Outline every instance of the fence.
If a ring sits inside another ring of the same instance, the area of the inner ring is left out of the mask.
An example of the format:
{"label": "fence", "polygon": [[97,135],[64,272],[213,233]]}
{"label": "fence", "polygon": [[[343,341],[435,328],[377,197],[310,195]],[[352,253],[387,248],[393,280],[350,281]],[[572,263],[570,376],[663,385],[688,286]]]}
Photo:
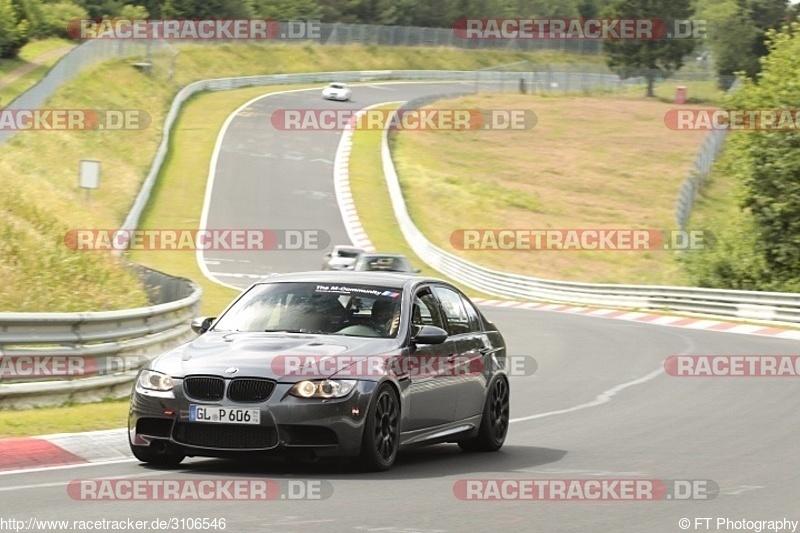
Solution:
{"label": "fence", "polygon": [[[688,171],[679,191],[675,211],[675,219],[679,229],[685,229],[691,214],[696,198],[700,191],[705,180],[710,173],[715,162],[723,147],[728,130],[711,130],[704,139],[700,149],[695,158],[692,168]],[[728,89],[728,94],[737,89],[740,84],[738,79],[732,82]]]}
{"label": "fence", "polygon": [[[32,382],[15,382],[5,378],[0,386],[0,406],[20,407],[62,402],[66,400],[96,399],[107,394],[127,394],[133,375],[127,366],[136,367],[155,353],[191,335],[187,321],[197,313],[201,290],[189,281],[176,279],[141,267],[133,267],[138,269],[151,299],[151,306],[140,309],[100,313],[0,313],[0,360],[34,354],[92,356],[99,361],[96,376],[79,379]],[[501,296],[584,302],[602,302],[606,305],[657,305],[666,305],[681,299],[673,293],[667,296],[643,295],[644,291],[657,291],[663,288],[598,286],[552,282],[494,272],[468,263],[431,246],[408,219],[401,227],[420,256],[437,268],[470,286]],[[176,95],[164,124],[164,135],[147,177],[122,227],[126,229],[135,228],[149,197],[167,150],[169,134],[183,102],[196,92],[225,90],[258,85],[320,83],[334,79],[348,82],[399,79],[475,82],[474,90],[490,85],[493,90],[511,90],[510,79],[518,80],[518,73],[459,71],[380,71],[326,72],[205,80],[190,84]],[[148,58],[164,51],[175,54],[167,41],[98,41],[86,42],[62,58],[37,85],[13,101],[9,108],[24,109],[41,107],[62,84],[76,77],[80,71],[102,60],[140,55]],[[444,45],[449,30],[411,29],[393,28],[387,38],[386,28],[355,30],[355,25],[332,25],[324,28],[322,41],[330,44],[369,43],[417,46],[423,42],[433,46]],[[554,66],[530,75],[529,87],[546,82],[549,90],[569,91],[573,88],[623,87],[636,81],[623,81],[609,72],[565,72]],[[759,315],[784,320],[794,319],[793,311],[783,312],[784,298],[780,295],[774,296],[775,310],[765,311],[764,302],[750,304],[745,298],[762,298],[744,292],[739,300],[723,300],[714,308],[724,312],[734,306],[740,312],[749,305],[756,305]],[[106,363],[122,356],[128,365],[123,369]],[[1,146],[14,132],[1,131]],[[464,48],[482,47],[477,42],[465,42]],[[397,204],[398,185],[392,202]],[[502,43],[490,42],[494,48]]]}

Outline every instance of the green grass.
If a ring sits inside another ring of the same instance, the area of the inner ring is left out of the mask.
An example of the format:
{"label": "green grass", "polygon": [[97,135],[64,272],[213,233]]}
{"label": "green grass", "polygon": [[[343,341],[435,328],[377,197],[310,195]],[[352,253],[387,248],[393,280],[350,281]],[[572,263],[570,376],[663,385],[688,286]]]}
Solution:
{"label": "green grass", "polygon": [[[16,69],[30,65],[33,69],[7,84],[0,83],[0,108],[5,106],[20,94],[27,90],[38,82],[59,59],[65,54],[66,50],[57,54],[52,54],[52,52],[74,46],[73,42],[64,39],[53,38],[29,42],[20,50],[19,59],[5,60],[0,60],[0,82],[3,77]],[[46,59],[40,58],[44,54],[49,54]],[[34,61],[38,66],[33,67]]]}
{"label": "green grass", "polygon": [[[68,47],[74,47],[76,43],[68,39],[54,38],[48,38],[29,42],[20,50],[19,57],[22,60],[28,62],[35,59],[39,56],[55,50],[59,50]],[[58,56],[47,61],[47,63],[52,64],[58,60]]]}
{"label": "green grass", "polygon": [[[225,120],[236,108],[257,96],[275,91],[288,90],[287,86],[251,88],[224,92],[201,94],[185,104],[174,130],[175,134],[171,143],[173,147],[163,167],[149,204],[139,225],[144,229],[164,228],[175,229],[191,229],[199,227],[210,161],[218,134]],[[211,281],[204,277],[197,264],[195,253],[188,251],[137,251],[130,256],[134,262],[194,280],[203,287],[202,314],[208,316],[217,316],[239,292]]]}
{"label": "green grass", "polygon": [[127,419],[129,403],[127,399],[88,404],[50,408],[37,408],[24,411],[0,411],[0,438],[23,437],[61,433],[67,433],[119,428],[127,426]]}
{"label": "green grass", "polygon": [[[387,184],[382,170],[381,151],[381,131],[362,129],[354,131],[349,164],[349,181],[354,203],[364,230],[377,250],[383,252],[405,254],[415,267],[420,269],[422,275],[435,277],[448,280],[460,286],[460,284],[424,263],[413,251],[399,230],[392,207]],[[468,288],[462,287],[470,296],[493,299],[493,297]],[[387,110],[396,109],[397,105],[391,104],[377,108]]]}
{"label": "green grass", "polygon": [[[164,115],[178,87],[194,80],[215,77],[308,71],[379,69],[469,69],[527,58],[553,59],[553,54],[539,56],[530,53],[347,46],[327,47],[312,45],[266,45],[249,43],[181,46],[174,80],[166,80],[167,60],[157,55],[154,72],[150,77],[131,67],[136,57],[110,61],[83,71],[76,79],[60,88],[48,104],[49,108],[143,109],[153,118],[149,128],[130,131],[23,131],[0,149],[0,186],[4,191],[0,203],[0,272],[7,288],[0,295],[0,311],[67,311],[121,309],[145,304],[144,295],[134,276],[115,258],[100,252],[76,252],[65,249],[63,237],[71,229],[89,228],[114,229],[121,223],[150,165],[161,134]],[[78,161],[85,158],[102,161],[100,187],[89,202],[76,186]],[[195,166],[187,178],[204,184],[208,168]],[[217,309],[228,294],[209,304],[207,309]],[[595,57],[573,57],[572,61],[595,61]],[[171,259],[158,264],[169,266]],[[48,291],[38,290],[46,283]],[[201,193],[196,185],[191,192]]]}
{"label": "green grass", "polygon": [[489,268],[549,279],[603,283],[690,284],[674,251],[545,251],[525,250],[497,251],[455,250],[450,242],[451,233],[460,229],[581,229],[620,228],[674,230],[673,211],[678,190],[705,132],[676,132],[664,127],[663,116],[673,105],[654,99],[617,99],[612,97],[479,95],[431,105],[436,108],[483,109],[523,109],[535,112],[538,120],[533,129],[509,131],[405,131],[396,136],[393,146],[398,171],[410,214],[421,231],[437,246]]}

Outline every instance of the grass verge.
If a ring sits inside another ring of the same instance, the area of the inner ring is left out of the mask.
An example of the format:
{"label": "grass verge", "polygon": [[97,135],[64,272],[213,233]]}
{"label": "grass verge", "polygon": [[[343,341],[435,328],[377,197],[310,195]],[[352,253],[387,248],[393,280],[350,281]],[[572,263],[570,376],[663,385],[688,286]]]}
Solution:
{"label": "grass verge", "polygon": [[[76,79],[60,88],[48,103],[48,108],[145,109],[152,119],[149,127],[138,130],[114,131],[22,131],[0,149],[0,186],[4,192],[0,202],[0,273],[7,289],[0,293],[0,311],[69,311],[117,309],[135,307],[146,303],[137,279],[112,257],[100,252],[75,252],[64,247],[63,237],[71,229],[92,228],[115,229],[123,219],[148,169],[160,137],[164,115],[179,86],[203,78],[305,71],[399,69],[471,69],[523,59],[597,62],[599,58],[511,52],[345,46],[236,44],[228,43],[219,45],[188,45],[180,48],[173,79],[168,79],[165,60],[157,57],[152,75],[146,75],[130,66],[135,57],[110,61],[83,71]],[[88,201],[76,185],[79,159],[98,159],[102,166],[100,187]],[[208,169],[197,167],[185,179],[204,184]],[[181,195],[198,188],[181,190]]]}
{"label": "grass verge", "polygon": [[483,250],[455,251],[449,240],[453,231],[466,228],[553,229],[675,229],[673,211],[678,189],[706,132],[671,131],[664,126],[663,116],[673,105],[650,99],[621,100],[611,97],[480,95],[435,104],[436,108],[483,109],[523,109],[535,112],[538,120],[533,129],[508,131],[405,131],[396,137],[393,148],[401,181],[412,218],[433,243],[460,256],[488,267],[549,279],[606,283],[637,283],[684,285],[690,282],[673,251],[569,251]]}
{"label": "grass verge", "polygon": [[92,404],[79,405],[50,408],[39,408],[27,410],[23,414],[18,411],[0,411],[0,438],[25,437],[58,433],[67,433],[119,428],[126,427],[129,402],[125,400],[108,401]]}
{"label": "grass verge", "polygon": [[[171,150],[151,196],[151,200],[140,224],[141,229],[167,228],[172,229],[194,229],[199,227],[210,162],[216,140],[226,118],[239,106],[258,96],[277,91],[299,88],[303,86],[268,86],[213,93],[200,94],[186,103],[176,124],[172,145],[177,148]],[[239,292],[213,282],[204,276],[198,266],[195,253],[188,251],[138,251],[131,254],[132,261],[175,275],[195,280],[203,287],[202,313],[207,316],[217,316]]]}
{"label": "grass verge", "polygon": [[[70,48],[74,47],[75,43],[64,39],[53,38],[30,42],[21,49],[18,59],[0,60],[0,107],[6,105],[19,95],[37,83],[60,58],[67,53]],[[5,76],[14,75],[15,71],[20,72],[21,76],[4,83]]]}

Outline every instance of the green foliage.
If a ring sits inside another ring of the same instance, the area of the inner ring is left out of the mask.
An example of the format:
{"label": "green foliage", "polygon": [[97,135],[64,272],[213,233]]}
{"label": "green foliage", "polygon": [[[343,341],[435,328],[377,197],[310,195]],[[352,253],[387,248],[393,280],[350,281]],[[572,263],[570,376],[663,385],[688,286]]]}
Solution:
{"label": "green foliage", "polygon": [[124,5],[120,12],[120,18],[131,20],[147,19],[149,15],[147,8],[141,5]]}
{"label": "green foliage", "polygon": [[40,27],[37,33],[40,37],[47,36],[51,36],[65,38],[69,38],[67,31],[69,22],[76,19],[85,19],[89,17],[88,13],[84,8],[67,1],[63,1],[48,4],[43,11],[42,19]]}
{"label": "green foliage", "polygon": [[[770,275],[771,284],[800,284],[800,132],[794,131],[756,131],[735,137],[736,175],[743,185],[744,193],[742,205],[751,211],[755,222],[758,239],[755,251],[765,259]],[[800,23],[795,24],[781,32],[770,32],[769,53],[762,61],[762,69],[757,82],[749,79],[731,98],[731,107],[739,109],[754,109],[769,110],[776,109],[793,110],[800,109]]]}
{"label": "green foliage", "polygon": [[255,0],[253,4],[253,11],[255,16],[262,18],[270,18],[278,20],[320,20],[324,14],[324,10],[320,4],[314,0]]}
{"label": "green foliage", "polygon": [[20,6],[12,0],[0,0],[0,58],[12,58],[16,56],[20,48],[28,41],[30,30],[30,23],[22,17]]}
{"label": "green foliage", "polygon": [[[800,131],[762,131],[733,132],[726,149],[725,168],[741,186],[740,203],[742,210],[738,219],[724,221],[715,252],[688,259],[690,270],[699,283],[736,288],[755,288],[763,290],[800,291]],[[800,110],[800,23],[794,23],[790,29],[770,33],[769,55],[761,60],[762,71],[756,80],[746,80],[741,88],[729,98],[728,108],[746,110]]]}
{"label": "green foliage", "polygon": [[[637,75],[647,78],[647,96],[654,96],[653,86],[657,77],[666,77],[683,67],[683,58],[695,48],[696,42],[692,39],[680,39],[664,38],[657,40],[610,40],[603,43],[609,67],[616,70],[625,77]],[[693,13],[691,0],[613,0],[603,13],[604,17],[627,19],[687,20],[691,18]]]}
{"label": "green foliage", "polygon": [[760,70],[759,58],[768,52],[766,34],[768,30],[778,28],[787,20],[788,8],[786,0],[701,0],[698,7],[697,18],[707,21],[707,42],[712,52],[714,66],[721,78],[729,77],[738,72],[742,72],[749,77],[755,76]]}
{"label": "green foliage", "polygon": [[763,290],[769,275],[764,258],[752,252],[757,244],[756,232],[752,218],[747,212],[741,212],[737,218],[725,221],[715,228],[715,238],[713,243],[702,250],[695,250],[687,253],[680,258],[687,272],[691,276],[693,283],[700,287],[745,290]]}

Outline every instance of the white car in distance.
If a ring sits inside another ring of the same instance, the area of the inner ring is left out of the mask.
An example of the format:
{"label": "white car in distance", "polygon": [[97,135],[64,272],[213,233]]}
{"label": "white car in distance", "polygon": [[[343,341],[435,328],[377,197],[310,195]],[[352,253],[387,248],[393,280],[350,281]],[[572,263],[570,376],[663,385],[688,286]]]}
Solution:
{"label": "white car in distance", "polygon": [[336,245],[332,251],[325,255],[322,267],[322,270],[338,270],[342,271],[353,270],[355,263],[364,250],[352,246]]}
{"label": "white car in distance", "polygon": [[346,84],[342,83],[334,82],[325,87],[322,92],[322,96],[324,99],[333,100],[346,101],[351,98],[351,89]]}

